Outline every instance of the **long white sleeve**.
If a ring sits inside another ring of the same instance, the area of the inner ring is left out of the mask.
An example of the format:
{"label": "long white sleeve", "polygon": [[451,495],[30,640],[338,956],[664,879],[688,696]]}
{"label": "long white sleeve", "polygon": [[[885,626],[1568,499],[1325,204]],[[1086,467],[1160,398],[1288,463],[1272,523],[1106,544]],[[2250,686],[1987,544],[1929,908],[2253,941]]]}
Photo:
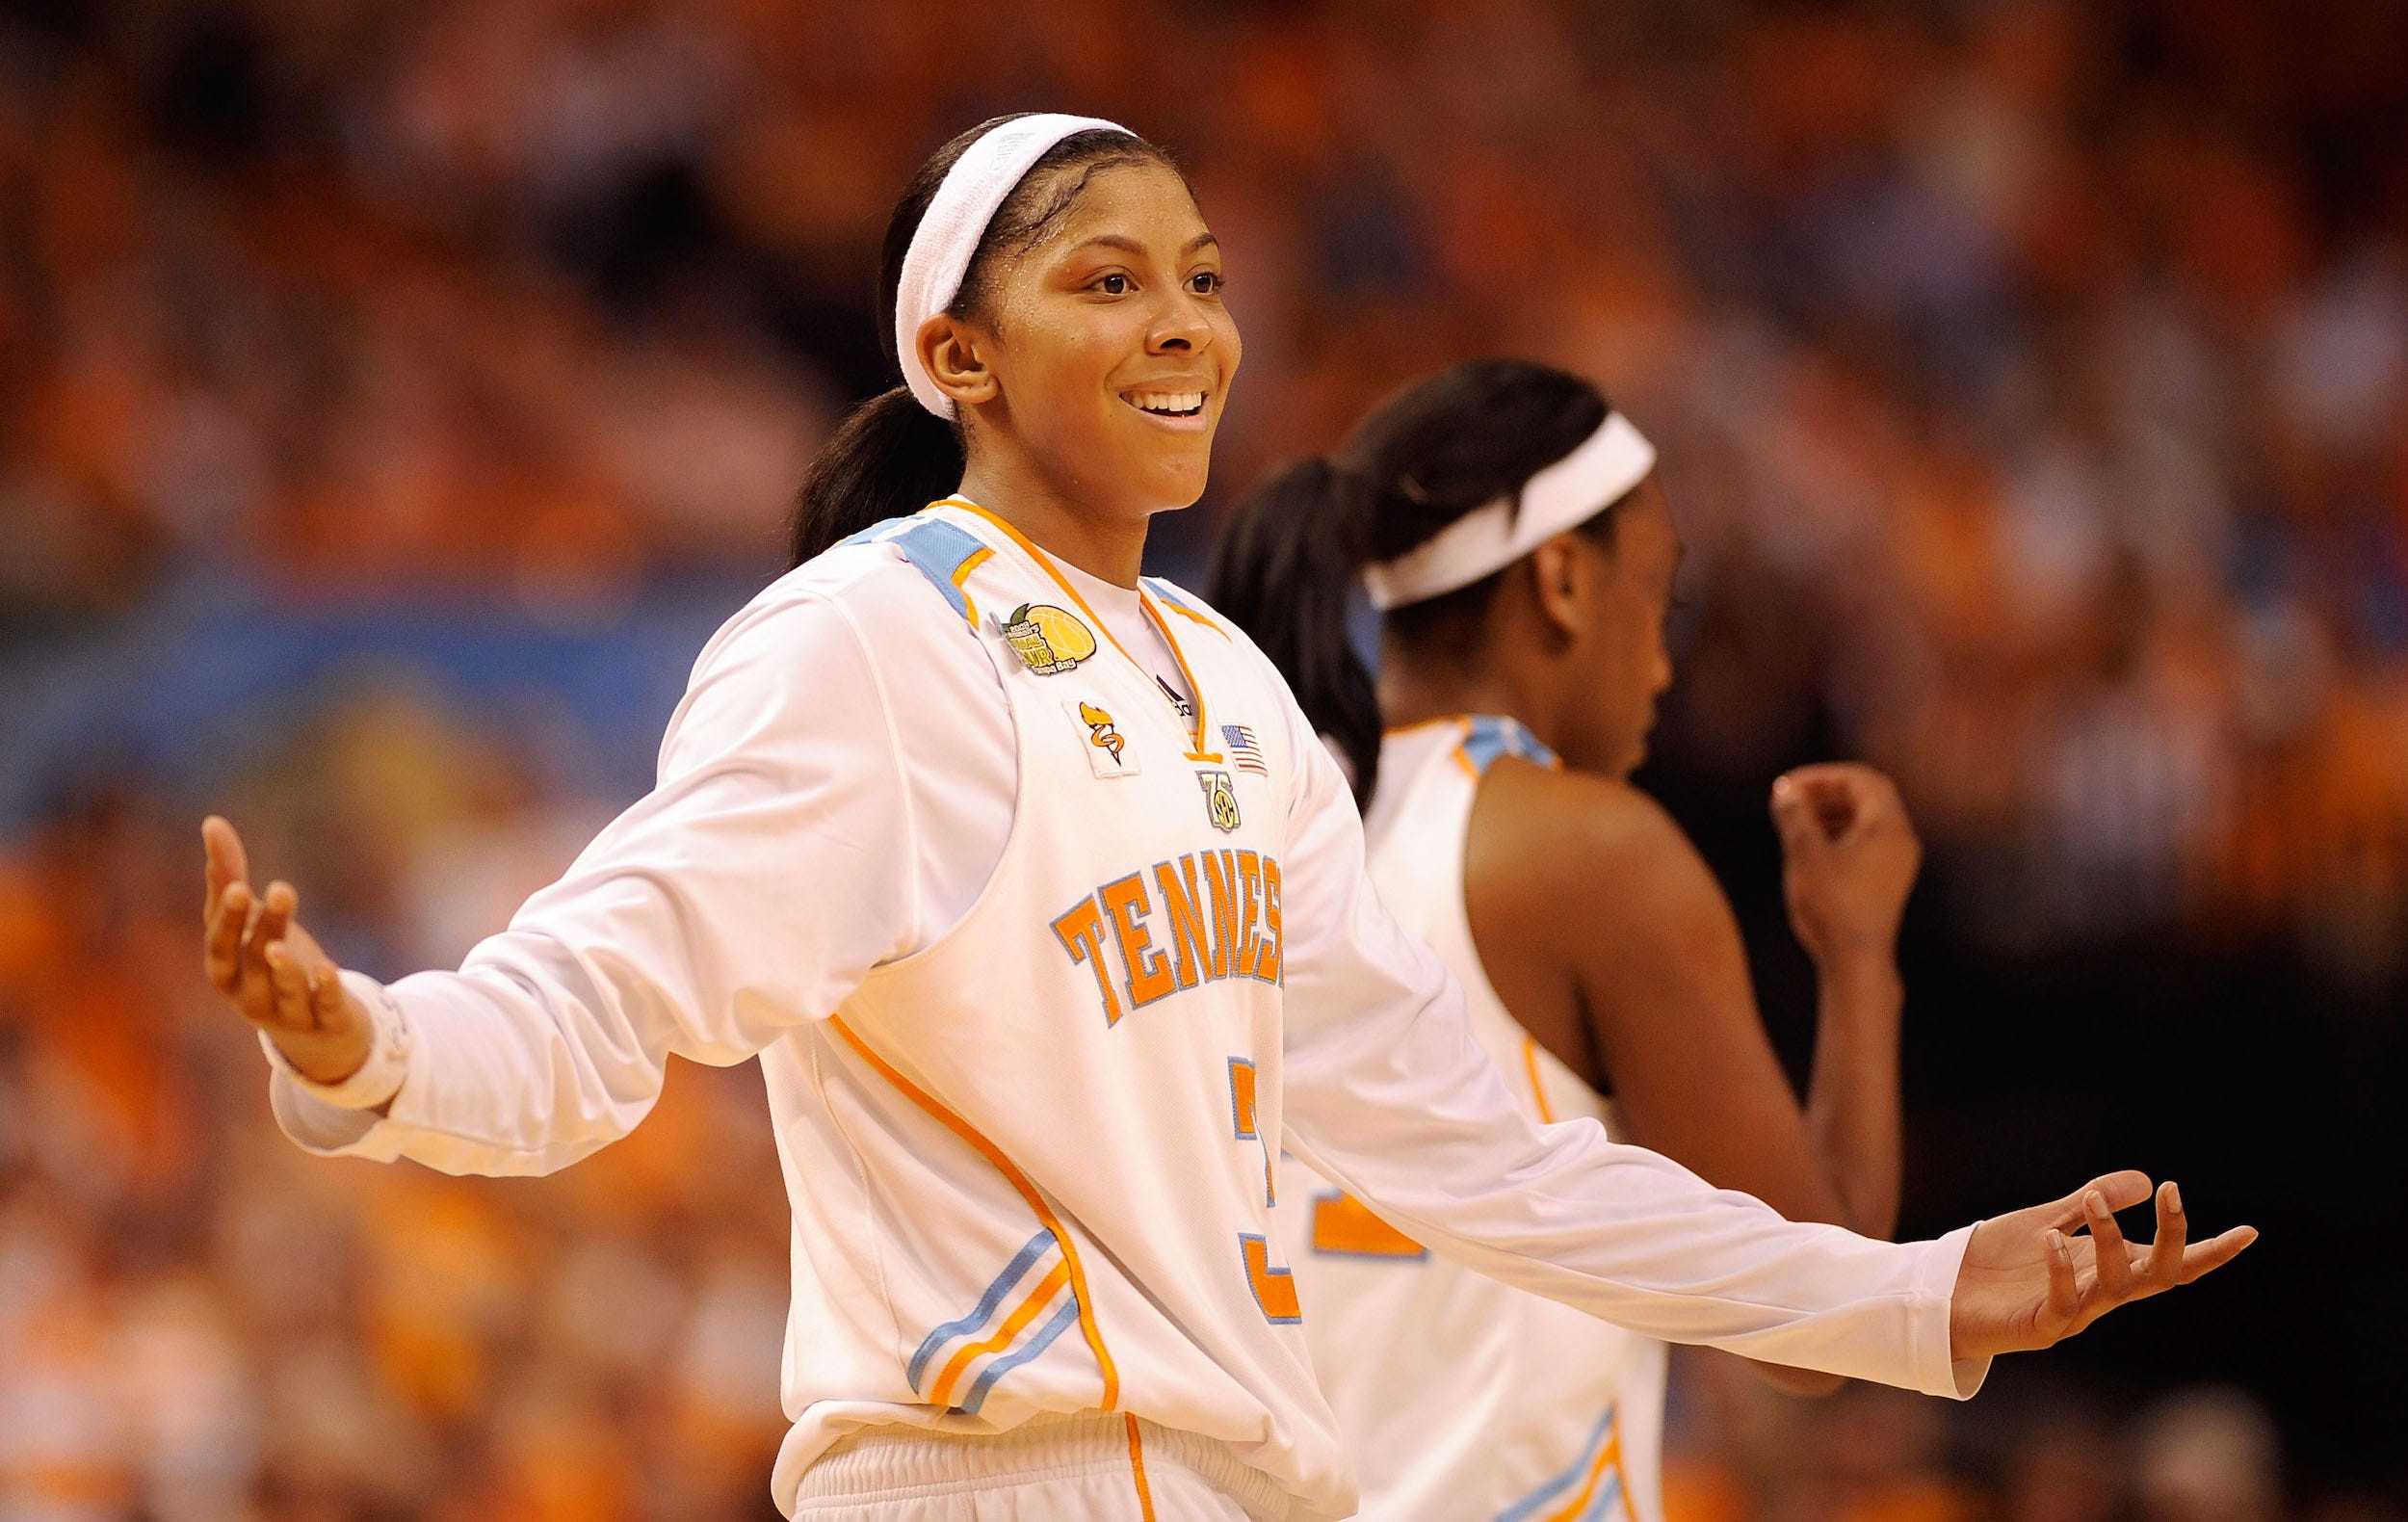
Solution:
{"label": "long white sleeve", "polygon": [[1827,1225],[1792,1223],[1751,1196],[1714,1188],[1662,1155],[1613,1142],[1588,1119],[1543,1126],[1526,1117],[1472,1033],[1457,990],[1435,955],[1398,929],[1364,875],[1361,825],[1340,774],[1307,728],[1296,742],[1306,762],[1286,870],[1288,942],[1283,1127],[1288,1149],[1431,1248],[1486,1274],[1663,1340],[1716,1345],[1750,1356],[1961,1398],[1978,1386],[1987,1362],[1950,1365],[1949,1302],[1970,1227],[1935,1242],[1891,1245]]}
{"label": "long white sleeve", "polygon": [[[986,659],[958,633],[922,616],[883,619],[879,601],[929,595],[910,573],[863,599],[768,594],[727,624],[705,650],[664,740],[657,787],[607,827],[559,880],[527,901],[507,931],[477,945],[458,972],[416,973],[381,990],[360,979],[353,984],[409,1028],[406,1073],[385,1117],[323,1103],[279,1071],[272,1102],[286,1132],[312,1151],[411,1159],[447,1171],[505,1174],[551,1171],[626,1134],[657,1101],[668,1054],[724,1065],[747,1058],[791,1025],[831,1012],[870,968],[923,942],[928,911],[913,815],[879,665],[855,617],[954,638],[938,664],[955,685],[984,683],[986,702],[956,706],[957,736],[995,758],[1006,822],[1012,773],[1008,725]],[[982,882],[1002,836],[992,845],[947,848],[969,866],[937,894],[939,915]],[[993,813],[994,779],[961,790]],[[889,661],[923,652],[885,648]]]}

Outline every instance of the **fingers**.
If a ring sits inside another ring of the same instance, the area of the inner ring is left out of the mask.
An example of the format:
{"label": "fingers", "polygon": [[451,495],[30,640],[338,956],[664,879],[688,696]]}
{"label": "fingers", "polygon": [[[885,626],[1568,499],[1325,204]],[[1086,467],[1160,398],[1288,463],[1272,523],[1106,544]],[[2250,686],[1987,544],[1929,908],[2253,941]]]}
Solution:
{"label": "fingers", "polygon": [[212,815],[203,820],[202,830],[204,848],[206,895],[204,912],[214,905],[229,884],[248,881],[247,853],[235,829],[222,816]]}
{"label": "fingers", "polygon": [[2109,1212],[2127,1208],[2150,1196],[2154,1184],[2147,1174],[2136,1170],[2120,1170],[2093,1179],[2056,1203],[2052,1209],[2048,1223],[2069,1232],[2084,1222],[2086,1197],[2095,1193],[2105,1197]]}
{"label": "fingers", "polygon": [[2147,1293],[2158,1293],[2177,1284],[2186,1244],[2186,1220],[2182,1208],[2179,1187],[2169,1179],[2157,1191],[2157,1231],[2140,1268],[2139,1277]]}
{"label": "fingers", "polygon": [[203,937],[203,971],[211,985],[236,1004],[241,1013],[254,1023],[310,1029],[312,978],[285,942],[298,907],[298,894],[288,882],[272,882],[264,896],[255,895],[248,880],[248,860],[238,837],[222,817],[211,816],[203,825],[207,890]]}
{"label": "fingers", "polygon": [[1821,763],[1794,769],[1786,775],[1804,791],[1827,835],[1836,840],[1858,838],[1873,833],[1896,831],[1911,837],[1914,832],[1902,799],[1892,780],[1876,769],[1858,763]]}
{"label": "fingers", "polygon": [[2105,1194],[2094,1189],[2084,1196],[2084,1219],[2094,1242],[2095,1265],[2099,1286],[2111,1304],[2133,1297],[2134,1279],[2128,1247]]}
{"label": "fingers", "polygon": [[298,896],[290,884],[279,880],[272,884],[253,911],[244,932],[237,980],[236,996],[246,1016],[256,1023],[274,1023],[277,1018],[275,970],[267,954],[272,945],[280,948],[298,905]]}
{"label": "fingers", "polygon": [[2177,1278],[2179,1284],[2187,1284],[2231,1261],[2258,1238],[2257,1228],[2244,1225],[2233,1228],[2207,1242],[2190,1246],[2184,1253]]}
{"label": "fingers", "polygon": [[247,883],[235,879],[215,896],[204,929],[204,970],[210,984],[222,993],[231,998],[239,992],[242,938],[255,905]]}
{"label": "fingers", "polygon": [[1877,799],[1878,774],[1854,763],[1823,763],[1797,768],[1786,774],[1810,809],[1810,815],[1828,839],[1839,840],[1863,828]]}
{"label": "fingers", "polygon": [[1794,864],[1819,860],[1828,850],[1829,840],[1819,822],[1804,786],[1795,780],[1794,774],[1776,778],[1771,791],[1771,814],[1783,848],[1784,857]]}
{"label": "fingers", "polygon": [[289,883],[279,879],[271,883],[261,903],[261,911],[250,932],[250,940],[262,953],[268,944],[281,940],[298,905],[298,893]]}
{"label": "fingers", "polygon": [[267,967],[270,988],[270,1023],[286,1030],[306,1031],[314,1028],[313,975],[280,940],[266,943],[261,954]]}
{"label": "fingers", "polygon": [[2046,1307],[2051,1319],[2061,1325],[2071,1324],[2081,1311],[2079,1274],[2072,1245],[2061,1231],[2052,1229],[2048,1234],[2048,1279],[2046,1295]]}
{"label": "fingers", "polygon": [[244,932],[256,905],[248,881],[248,858],[232,826],[221,816],[211,815],[203,822],[204,868],[204,974],[213,986],[230,997],[238,991],[239,957]]}
{"label": "fingers", "polygon": [[310,1010],[314,1027],[321,1030],[334,1030],[341,1022],[346,995],[338,973],[331,965],[312,972]]}

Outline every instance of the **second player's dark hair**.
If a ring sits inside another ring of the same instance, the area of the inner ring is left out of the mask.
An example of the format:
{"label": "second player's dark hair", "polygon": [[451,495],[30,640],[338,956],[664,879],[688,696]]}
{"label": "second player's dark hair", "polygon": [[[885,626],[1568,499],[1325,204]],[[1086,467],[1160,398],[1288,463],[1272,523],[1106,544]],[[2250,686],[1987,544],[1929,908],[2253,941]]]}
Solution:
{"label": "second player's dark hair", "polygon": [[[1315,728],[1334,740],[1351,764],[1358,804],[1368,808],[1376,784],[1382,722],[1370,671],[1348,636],[1348,602],[1366,565],[1397,557],[1422,544],[1469,512],[1501,497],[1515,501],[1531,476],[1569,455],[1604,423],[1610,405],[1597,387],[1577,376],[1525,360],[1484,359],[1461,363],[1417,383],[1371,413],[1335,458],[1303,460],[1265,482],[1241,503],[1219,540],[1211,573],[1210,601],[1247,631],[1278,667]],[[1467,659],[1501,581],[1502,570],[1461,590],[1387,613],[1384,632],[1428,659]],[[1589,519],[1595,534],[1611,534],[1612,512]]]}
{"label": "second player's dark hair", "polygon": [[[966,461],[960,426],[925,410],[905,385],[898,385],[857,406],[813,458],[798,495],[789,546],[795,565],[885,518],[909,514],[957,489]],[[1095,171],[1131,163],[1175,168],[1165,151],[1141,138],[1098,127],[1071,134],[1042,155],[1000,206],[974,253],[950,313],[966,318],[983,315],[1001,260],[1026,249],[1069,209]],[[973,143],[1016,116],[998,117],[947,142],[916,172],[891,215],[881,250],[877,314],[881,347],[900,369],[894,330],[899,286],[909,245],[947,173]],[[1073,177],[1057,171],[1075,168],[1085,171]]]}

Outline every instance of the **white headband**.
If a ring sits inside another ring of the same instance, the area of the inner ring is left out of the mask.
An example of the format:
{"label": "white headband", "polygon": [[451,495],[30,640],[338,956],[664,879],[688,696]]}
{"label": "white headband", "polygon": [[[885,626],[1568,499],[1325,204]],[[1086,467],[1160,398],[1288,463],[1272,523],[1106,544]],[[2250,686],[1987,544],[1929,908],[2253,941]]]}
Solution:
{"label": "white headband", "polygon": [[1363,576],[1373,608],[1383,611],[1426,600],[1466,587],[1522,559],[1546,539],[1583,524],[1629,493],[1647,476],[1657,462],[1655,447],[1619,412],[1610,412],[1598,431],[1569,455],[1532,475],[1522,488],[1518,513],[1509,495],[1471,511],[1406,555],[1366,567]]}
{"label": "white headband", "polygon": [[900,276],[895,311],[897,355],[906,383],[923,407],[943,419],[955,416],[954,402],[937,388],[918,356],[916,335],[925,321],[945,311],[956,298],[971,260],[996,212],[1039,158],[1060,142],[1078,132],[1100,129],[1131,135],[1126,128],[1105,119],[1046,113],[1018,118],[993,129],[973,143],[951,167],[913,234]]}

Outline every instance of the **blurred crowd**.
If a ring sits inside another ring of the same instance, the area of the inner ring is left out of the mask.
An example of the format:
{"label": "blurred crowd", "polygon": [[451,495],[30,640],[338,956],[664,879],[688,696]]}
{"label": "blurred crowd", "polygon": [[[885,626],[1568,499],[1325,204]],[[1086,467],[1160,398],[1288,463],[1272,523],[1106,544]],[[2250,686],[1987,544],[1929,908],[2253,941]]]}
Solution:
{"label": "blurred crowd", "polygon": [[[606,620],[680,568],[774,571],[780,506],[845,400],[885,383],[866,299],[889,200],[928,146],[986,113],[1049,101],[1118,115],[1180,152],[1224,242],[1251,358],[1218,465],[1224,494],[1282,457],[1324,447],[1387,389],[1468,353],[1527,352],[1590,372],[1663,443],[1699,589],[1671,747],[1688,764],[1751,778],[1812,727],[1898,772],[1935,837],[1985,863],[1961,923],[2010,951],[2161,927],[2297,936],[2342,983],[2378,981],[2408,957],[2408,18],[2390,0],[2318,0],[2304,12],[2238,0],[1587,6],[1409,0],[1339,8],[1152,6],[1112,27],[1072,6],[817,7],[737,0],[515,0],[510,5],[48,0],[0,21],[0,498],[19,552],[0,566],[0,629],[39,641],[136,613],[182,578],[228,576],[284,600],[493,593],[568,625]],[[1193,567],[1215,517],[1210,505],[1162,534],[1168,568]]]}
{"label": "blurred crowd", "polygon": [[[782,565],[780,520],[803,462],[850,400],[888,384],[868,310],[890,199],[931,145],[991,113],[1051,105],[1117,117],[1176,151],[1223,242],[1247,353],[1207,504],[1160,526],[1159,568],[1195,578],[1217,507],[1276,461],[1327,447],[1386,391],[1467,354],[1523,353],[1591,374],[1659,442],[1691,567],[1658,767],[1745,790],[1817,747],[1867,757],[1897,774],[1931,846],[1950,935],[2005,958],[2147,938],[2292,947],[2335,1000],[2379,1003],[2408,970],[2408,12],[2391,0],[1871,0],[1835,4],[1390,0],[1338,7],[607,0],[41,0],[0,10],[0,1518],[741,1516],[765,1512],[785,1269],[782,1203],[755,1076],[678,1067],[659,1113],[631,1140],[555,1180],[486,1183],[303,1158],[274,1136],[259,1060],[196,978],[195,820],[228,810],[342,956],[381,975],[454,960],[629,795],[697,634],[620,705],[496,701],[442,673],[484,662],[538,690],[559,651],[630,628],[665,601],[724,613]],[[1676,1494],[1695,1521],[2253,1522],[2292,1514],[2266,1415],[2237,1394],[2176,1397],[2131,1421],[1970,1418],[1868,1392],[1808,1408],[1695,1372]],[[205,689],[208,723],[120,753],[102,739]],[[378,659],[326,669],[327,628],[381,618]],[[2397,1517],[2343,1498],[2317,1518]]]}

